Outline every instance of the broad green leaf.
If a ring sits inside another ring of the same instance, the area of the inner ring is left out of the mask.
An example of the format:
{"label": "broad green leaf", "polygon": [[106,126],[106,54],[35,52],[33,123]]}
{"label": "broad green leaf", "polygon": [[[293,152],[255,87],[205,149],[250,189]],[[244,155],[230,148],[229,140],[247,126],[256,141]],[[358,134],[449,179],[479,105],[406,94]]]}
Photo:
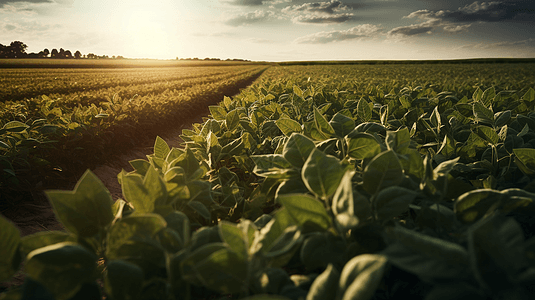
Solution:
{"label": "broad green leaf", "polygon": [[142,215],[125,217],[119,220],[109,229],[107,237],[107,251],[110,252],[131,240],[152,240],[155,235],[161,230],[165,228],[167,224],[164,218],[157,214],[146,214]]}
{"label": "broad green leaf", "polygon": [[512,114],[511,110],[505,110],[507,111],[502,111],[498,112],[494,115],[495,123],[494,125],[497,127],[501,127],[507,124],[511,118]]}
{"label": "broad green leaf", "polygon": [[104,287],[107,294],[115,300],[131,300],[138,299],[143,286],[143,270],[136,265],[123,260],[112,260],[106,264],[106,272],[104,278]]}
{"label": "broad green leaf", "polygon": [[21,239],[19,230],[15,226],[15,225],[2,216],[0,216],[0,282],[6,281],[12,277],[18,269],[21,259],[20,255],[19,250]]}
{"label": "broad green leaf", "polygon": [[355,121],[349,117],[346,116],[338,112],[333,117],[329,123],[332,127],[334,129],[335,133],[339,138],[343,138],[353,130],[355,126]]}
{"label": "broad green leaf", "polygon": [[448,158],[456,154],[455,150],[456,150],[455,144],[455,140],[450,138],[448,135],[445,135],[445,136],[442,143],[440,148],[438,149],[437,153],[439,153],[443,155],[447,158]]}
{"label": "broad green leaf", "polygon": [[345,172],[345,171],[338,159],[332,156],[324,154],[323,152],[317,149],[313,149],[309,157],[303,166],[302,172],[301,173],[303,181],[309,190],[321,198],[326,199],[334,194]]}
{"label": "broad green leaf", "polygon": [[409,146],[411,141],[410,136],[410,131],[405,127],[396,131],[387,131],[386,139],[385,140],[387,146],[389,150],[393,150],[397,153],[405,153]]}
{"label": "broad green leaf", "polygon": [[20,251],[23,258],[25,258],[30,252],[43,247],[67,241],[76,241],[76,236],[73,235],[66,232],[58,231],[43,231],[22,237],[20,243]]}
{"label": "broad green leaf", "polygon": [[136,159],[134,160],[129,161],[129,163],[134,169],[136,173],[142,175],[144,177],[150,166],[150,164],[148,161],[141,159]]}
{"label": "broad green leaf", "polygon": [[433,111],[433,112],[430,117],[430,121],[433,126],[439,131],[442,124],[441,120],[441,116],[438,110],[438,106],[436,106]]}
{"label": "broad green leaf", "polygon": [[139,176],[131,174],[122,174],[121,178],[123,194],[127,201],[133,205],[137,214],[154,212],[157,207],[166,205],[168,199],[167,188],[165,184],[154,167],[151,166],[147,172],[146,176],[143,179]]}
{"label": "broad green leaf", "polygon": [[371,216],[371,207],[368,199],[359,193],[353,190],[353,185],[351,181],[354,174],[351,170],[346,172],[340,183],[340,184],[333,197],[332,210],[335,217],[334,220],[338,226],[343,232],[354,228]]}
{"label": "broad green leaf", "polygon": [[481,100],[481,95],[482,97],[483,92],[480,88],[479,86],[474,92],[472,96],[472,99],[476,102],[477,102]]}
{"label": "broad green leaf", "polygon": [[403,169],[397,156],[392,150],[388,150],[374,157],[365,168],[363,176],[364,185],[363,186],[365,190],[371,194],[374,194],[382,189],[386,187],[398,185],[403,179]]}
{"label": "broad green leaf", "polygon": [[338,288],[338,284],[340,276],[340,273],[331,263],[314,281],[311,286],[308,294],[306,300],[329,300],[333,299],[336,295]]}
{"label": "broad green leaf", "polygon": [[321,113],[317,108],[314,108],[314,121],[317,129],[322,133],[330,137],[334,136],[335,134],[334,128],[329,123],[327,120]]}
{"label": "broad green leaf", "polygon": [[273,178],[288,178],[292,176],[288,173],[292,171],[293,166],[285,159],[283,155],[279,154],[270,154],[266,155],[254,155],[250,158],[255,162],[255,167],[253,170],[254,173],[259,176]]}
{"label": "broad green leaf", "polygon": [[165,216],[165,220],[167,223],[167,227],[175,231],[179,236],[182,242],[182,247],[184,247],[189,243],[190,239],[190,232],[191,234],[190,223],[188,217],[183,213],[179,211],[175,211]]}
{"label": "broad green leaf", "polygon": [[374,203],[376,216],[377,220],[386,221],[398,216],[402,213],[408,210],[409,206],[416,197],[417,197],[418,193],[414,191],[402,187],[396,186],[390,186],[380,191],[376,197]]}
{"label": "broad green leaf", "polygon": [[239,124],[240,117],[238,112],[235,108],[235,110],[230,111],[226,116],[225,120],[227,128],[227,130],[232,131],[236,128]]}
{"label": "broad green leaf", "polygon": [[535,91],[534,89],[530,87],[528,91],[522,96],[522,100],[526,101],[531,102],[535,100]]}
{"label": "broad green leaf", "polygon": [[26,124],[19,121],[11,121],[7,123],[2,127],[8,132],[21,132],[25,130],[30,127],[30,126]]}
{"label": "broad green leaf", "polygon": [[491,87],[487,89],[482,93],[480,101],[487,107],[491,106],[495,96],[496,96],[495,90],[494,87]]}
{"label": "broad green leaf", "polygon": [[512,218],[508,218],[498,215],[494,215],[479,222],[470,228],[468,232],[468,245],[470,252],[471,266],[477,280],[486,290],[494,293],[498,293],[514,285],[511,279],[515,278],[520,271],[528,267],[528,263],[525,256],[524,243],[524,236],[521,226]]}
{"label": "broad green leaf", "polygon": [[209,106],[209,109],[212,116],[215,120],[219,120],[222,121],[226,119],[227,113],[225,109],[223,107],[219,106]]}
{"label": "broad green leaf", "polygon": [[400,226],[388,228],[386,232],[389,237],[397,241],[381,252],[388,257],[389,261],[398,267],[413,274],[417,275],[423,280],[428,282],[433,280],[448,279],[464,280],[472,278],[469,269],[469,255],[467,250],[463,247],[455,243],[438,238],[429,236]]}
{"label": "broad green leaf", "polygon": [[202,180],[196,180],[188,183],[187,185],[190,195],[189,201],[197,201],[202,203],[207,208],[211,208],[215,201],[212,196],[211,187],[212,189],[210,182]]}
{"label": "broad green leaf", "polygon": [[308,158],[310,154],[315,147],[314,142],[302,134],[294,133],[290,137],[285,146],[283,150],[283,157],[295,167],[302,168],[305,162]]}
{"label": "broad green leaf", "polygon": [[251,221],[247,220],[243,220],[240,224],[235,224],[225,221],[219,223],[219,228],[221,237],[225,243],[226,242],[230,249],[236,253],[242,259],[247,260],[248,258],[249,249],[253,241],[255,234],[257,230],[255,225]]}
{"label": "broad green leaf", "polygon": [[154,155],[159,158],[164,159],[165,159],[170,151],[170,149],[167,143],[163,139],[158,136],[157,135],[156,140],[154,146]]}
{"label": "broad green leaf", "polygon": [[353,158],[361,160],[374,157],[380,153],[381,149],[380,145],[377,141],[372,135],[365,133],[359,133],[357,134],[352,134],[352,138],[346,137],[346,142],[348,146],[348,150],[347,155]]}
{"label": "broad green leaf", "polygon": [[405,174],[411,174],[415,176],[420,179],[424,177],[425,170],[424,165],[424,161],[421,154],[417,150],[413,149],[408,149],[405,154],[399,157],[400,163],[402,164]]}
{"label": "broad green leaf", "polygon": [[480,122],[488,124],[494,124],[494,112],[490,109],[484,106],[482,103],[478,102],[474,102],[473,107],[473,112],[475,119],[475,121],[479,123]]}
{"label": "broad green leaf", "polygon": [[357,299],[367,300],[371,299],[382,280],[387,264],[387,260],[385,256],[374,254],[362,254],[351,259],[344,267],[341,273],[338,292],[338,299],[344,300]]}
{"label": "broad green leaf", "polygon": [[471,158],[475,157],[477,153],[477,151],[487,147],[488,143],[489,142],[485,140],[475,133],[471,132],[468,138],[461,148],[459,150],[459,154],[467,156]]}
{"label": "broad green leaf", "polygon": [[111,195],[104,185],[91,171],[87,170],[78,182],[73,191],[62,191],[56,190],[46,191],[45,193],[49,200],[59,221],[71,232],[82,237],[91,237],[98,233],[102,229],[111,223],[114,218],[112,211],[112,199]]}
{"label": "broad green leaf", "polygon": [[362,119],[363,122],[368,122],[371,120],[372,116],[372,110],[369,103],[364,99],[362,98],[358,101],[357,108],[357,116]]}
{"label": "broad green leaf", "polygon": [[292,218],[293,222],[304,229],[313,230],[325,230],[329,228],[331,224],[331,221],[323,204],[323,203],[312,197],[305,194],[286,194],[278,197],[278,202],[282,204],[286,209],[287,214]]}
{"label": "broad green leaf", "polygon": [[211,218],[211,214],[209,210],[203,203],[196,201],[190,201],[189,203],[188,201],[188,206],[201,216],[206,220],[210,220]]}
{"label": "broad green leaf", "polygon": [[321,232],[310,235],[306,238],[300,250],[300,257],[301,261],[305,267],[310,270],[321,269],[325,268],[330,264],[340,265],[344,263],[344,253],[346,244],[342,238],[334,235],[328,231]]}
{"label": "broad green leaf", "polygon": [[63,242],[38,249],[29,253],[25,267],[25,271],[29,277],[39,282],[45,287],[59,300],[63,300],[68,299],[75,295],[84,283],[91,280],[97,265],[97,256],[78,244],[70,242]]}
{"label": "broad green leaf", "polygon": [[474,132],[479,135],[482,139],[484,139],[488,142],[493,145],[496,145],[499,141],[499,137],[498,135],[494,129],[490,127],[481,125],[475,128]]}
{"label": "broad green leaf", "polygon": [[518,167],[527,175],[531,175],[535,173],[535,149],[527,148],[519,148],[517,149],[513,149],[513,151],[515,155],[515,162]]}
{"label": "broad green leaf", "polygon": [[302,128],[299,122],[296,121],[288,118],[283,118],[285,119],[280,119],[276,121],[276,123],[277,127],[281,130],[284,135],[289,136],[293,134],[291,133],[298,133],[302,132]]}

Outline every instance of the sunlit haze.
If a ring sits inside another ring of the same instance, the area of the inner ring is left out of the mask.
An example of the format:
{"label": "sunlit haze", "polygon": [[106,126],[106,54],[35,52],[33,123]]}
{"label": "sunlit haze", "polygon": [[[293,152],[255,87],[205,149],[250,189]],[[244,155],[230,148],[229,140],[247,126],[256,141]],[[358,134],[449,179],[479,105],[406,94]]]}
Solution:
{"label": "sunlit haze", "polygon": [[163,0],[156,1],[124,0],[0,0],[0,44],[7,45],[13,41],[21,41],[28,45],[27,52],[38,52],[44,49],[62,48],[74,52],[78,50],[83,54],[94,53],[98,55],[119,55],[130,58],[157,58],[162,59],[187,58],[236,58],[266,61],[317,60],[404,59],[446,59],[492,57],[535,57],[535,1],[503,0],[488,2],[475,1],[375,0],[314,1],[300,0]]}

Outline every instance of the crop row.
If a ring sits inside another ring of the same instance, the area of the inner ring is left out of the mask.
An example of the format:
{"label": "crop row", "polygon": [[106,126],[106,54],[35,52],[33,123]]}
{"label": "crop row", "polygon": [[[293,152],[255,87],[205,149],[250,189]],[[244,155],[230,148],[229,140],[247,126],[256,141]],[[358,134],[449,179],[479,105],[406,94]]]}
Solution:
{"label": "crop row", "polygon": [[52,94],[70,94],[75,92],[92,91],[108,88],[126,87],[131,88],[139,85],[171,82],[235,72],[236,69],[246,69],[251,67],[249,66],[220,67],[200,67],[166,68],[120,69],[4,69],[2,78],[0,78],[0,102],[21,100],[25,98],[30,98]]}
{"label": "crop row", "polygon": [[[126,98],[106,94],[107,101],[83,106],[79,104],[74,106],[62,98],[51,98],[45,95],[26,101],[4,103],[1,118],[0,144],[2,169],[1,182],[2,189],[7,190],[24,188],[42,176],[42,170],[67,166],[80,160],[95,160],[94,156],[111,147],[116,149],[130,147],[140,139],[140,133],[149,134],[159,128],[188,117],[207,103],[230,92],[237,92],[237,88],[258,75],[263,69],[259,67],[249,67],[245,69],[238,67],[232,73],[186,81],[181,89],[161,89],[158,94],[148,93],[138,97]],[[77,92],[64,98],[77,99]],[[38,177],[34,180],[25,180],[29,177]],[[151,87],[144,85],[144,90]]]}
{"label": "crop row", "polygon": [[514,81],[494,87],[482,87],[467,78],[467,89],[453,91],[443,90],[439,78],[414,79],[405,87],[392,82],[360,87],[347,83],[342,66],[315,68],[269,68],[256,83],[234,98],[225,97],[218,106],[210,106],[211,117],[183,133],[184,149],[171,148],[160,138],[155,139],[154,154],[130,162],[135,171],[118,173],[124,199],[114,202],[103,184],[88,170],[73,191],[47,191],[47,196],[67,232],[49,232],[20,237],[15,226],[1,218],[3,232],[0,280],[9,279],[23,260],[27,278],[24,285],[6,292],[13,300],[37,291],[47,299],[79,299],[89,293],[114,299],[198,299],[215,298],[256,300],[277,299],[398,299],[403,298],[440,299],[532,299],[535,283],[535,239],[532,226],[535,209],[535,114],[535,90],[527,85],[512,91],[501,86],[519,86]]}

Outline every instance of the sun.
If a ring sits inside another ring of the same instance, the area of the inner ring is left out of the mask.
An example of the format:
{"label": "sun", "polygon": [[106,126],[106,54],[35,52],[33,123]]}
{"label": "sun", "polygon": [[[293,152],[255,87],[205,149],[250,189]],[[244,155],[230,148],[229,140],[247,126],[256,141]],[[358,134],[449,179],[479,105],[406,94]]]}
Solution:
{"label": "sun", "polygon": [[134,58],[157,58],[172,57],[174,52],[176,57],[177,49],[172,49],[173,39],[176,39],[176,32],[178,16],[180,12],[172,1],[157,1],[153,2],[139,1],[132,1],[121,7],[118,12],[119,35],[127,56]]}

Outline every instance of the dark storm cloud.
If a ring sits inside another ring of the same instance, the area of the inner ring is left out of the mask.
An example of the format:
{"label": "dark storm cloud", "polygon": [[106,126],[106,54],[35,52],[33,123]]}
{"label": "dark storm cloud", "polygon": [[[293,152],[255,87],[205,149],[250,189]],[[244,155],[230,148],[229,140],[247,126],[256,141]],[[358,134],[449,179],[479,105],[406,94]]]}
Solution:
{"label": "dark storm cloud", "polygon": [[0,8],[4,7],[6,4],[23,3],[53,3],[53,1],[49,0],[0,0]]}
{"label": "dark storm cloud", "polygon": [[244,13],[233,17],[229,19],[224,23],[231,26],[240,26],[247,25],[255,23],[257,23],[269,20],[270,18],[274,16],[274,12],[257,10],[256,11],[248,13]]}
{"label": "dark storm cloud", "polygon": [[324,44],[348,40],[357,40],[374,37],[380,34],[381,29],[378,26],[370,24],[362,24],[346,30],[324,31],[305,36],[298,38],[295,42],[299,43],[316,44]]}
{"label": "dark storm cloud", "polygon": [[477,1],[459,8],[453,11],[447,10],[434,11],[426,10],[422,10],[416,11],[407,16],[409,18],[417,17],[423,19],[439,19],[444,21],[456,23],[485,22],[523,21],[528,21],[533,22],[535,19],[535,1],[522,1],[516,0],[506,1],[481,2]]}

